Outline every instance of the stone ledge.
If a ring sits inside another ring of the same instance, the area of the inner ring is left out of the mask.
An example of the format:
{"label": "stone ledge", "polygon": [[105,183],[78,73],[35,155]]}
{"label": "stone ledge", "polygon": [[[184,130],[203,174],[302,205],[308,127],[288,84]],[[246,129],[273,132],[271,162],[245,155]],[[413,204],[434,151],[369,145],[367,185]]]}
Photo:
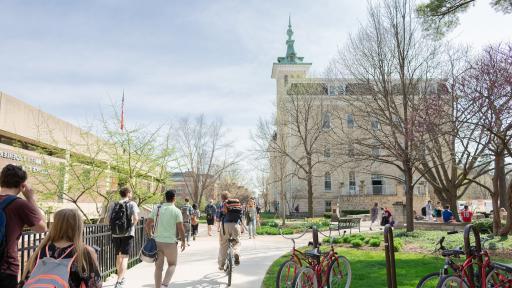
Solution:
{"label": "stone ledge", "polygon": [[438,231],[462,231],[464,228],[468,223],[456,222],[458,223],[445,223],[431,222],[419,221],[415,221],[414,224],[414,228],[419,230]]}

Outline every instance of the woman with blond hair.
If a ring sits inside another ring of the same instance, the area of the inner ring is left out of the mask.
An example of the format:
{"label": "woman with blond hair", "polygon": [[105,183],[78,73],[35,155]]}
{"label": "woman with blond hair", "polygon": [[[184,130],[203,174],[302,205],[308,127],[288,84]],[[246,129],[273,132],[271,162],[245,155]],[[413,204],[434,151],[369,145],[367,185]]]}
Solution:
{"label": "woman with blond hair", "polygon": [[23,274],[20,287],[28,288],[35,287],[58,287],[81,288],[98,288],[102,287],[102,281],[97,261],[97,256],[94,250],[83,242],[82,236],[83,230],[83,223],[81,217],[76,209],[61,209],[54,214],[54,221],[47,236],[42,240],[39,246],[32,255]]}
{"label": "woman with blond hair", "polygon": [[255,202],[254,198],[251,197],[248,202],[246,208],[245,214],[247,227],[248,227],[249,239],[255,239],[256,231],[257,211]]}

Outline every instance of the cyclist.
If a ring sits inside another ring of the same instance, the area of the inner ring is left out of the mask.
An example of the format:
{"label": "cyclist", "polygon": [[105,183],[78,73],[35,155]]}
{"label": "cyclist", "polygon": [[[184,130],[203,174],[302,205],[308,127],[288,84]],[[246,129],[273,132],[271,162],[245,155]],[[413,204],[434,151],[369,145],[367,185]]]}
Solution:
{"label": "cyclist", "polygon": [[234,198],[232,199],[229,198],[229,192],[225,191],[221,193],[221,204],[219,216],[220,224],[219,243],[220,241],[218,260],[219,270],[224,270],[224,265],[225,263],[230,239],[234,239],[232,246],[235,265],[240,265],[240,259],[239,251],[240,243],[240,233],[243,233],[242,214],[242,208],[239,200]]}

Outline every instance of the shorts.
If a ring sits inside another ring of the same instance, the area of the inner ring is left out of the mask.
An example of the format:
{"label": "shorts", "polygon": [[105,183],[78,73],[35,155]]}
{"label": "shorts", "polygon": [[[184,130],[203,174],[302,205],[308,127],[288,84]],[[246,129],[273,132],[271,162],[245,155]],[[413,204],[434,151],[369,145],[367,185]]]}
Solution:
{"label": "shorts", "polygon": [[214,225],[214,217],[210,217],[212,218],[207,218],[207,225]]}
{"label": "shorts", "polygon": [[17,275],[9,274],[2,272],[0,272],[0,287],[5,288],[15,288],[18,286]]}
{"label": "shorts", "polygon": [[134,237],[132,236],[124,236],[120,237],[112,237],[113,246],[114,246],[115,255],[120,255],[118,254],[125,255],[129,255],[132,249],[133,245],[133,241]]}

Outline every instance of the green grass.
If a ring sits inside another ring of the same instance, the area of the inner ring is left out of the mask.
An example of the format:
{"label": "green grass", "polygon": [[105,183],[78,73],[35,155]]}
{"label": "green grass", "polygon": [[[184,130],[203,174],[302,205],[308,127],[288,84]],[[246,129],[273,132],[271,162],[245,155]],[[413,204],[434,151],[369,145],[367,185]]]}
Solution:
{"label": "green grass", "polygon": [[[348,258],[352,269],[352,282],[351,287],[355,288],[372,287],[386,287],[386,265],[384,251],[368,251],[356,249],[341,248],[336,251],[341,255],[343,255]],[[405,288],[415,288],[418,280],[426,274],[439,270],[443,264],[443,259],[435,256],[425,256],[420,254],[399,252],[401,253],[396,253],[397,275],[398,287]],[[289,259],[289,252],[274,262],[268,270],[263,282],[263,287],[267,288],[275,287],[275,279],[280,264]]]}

